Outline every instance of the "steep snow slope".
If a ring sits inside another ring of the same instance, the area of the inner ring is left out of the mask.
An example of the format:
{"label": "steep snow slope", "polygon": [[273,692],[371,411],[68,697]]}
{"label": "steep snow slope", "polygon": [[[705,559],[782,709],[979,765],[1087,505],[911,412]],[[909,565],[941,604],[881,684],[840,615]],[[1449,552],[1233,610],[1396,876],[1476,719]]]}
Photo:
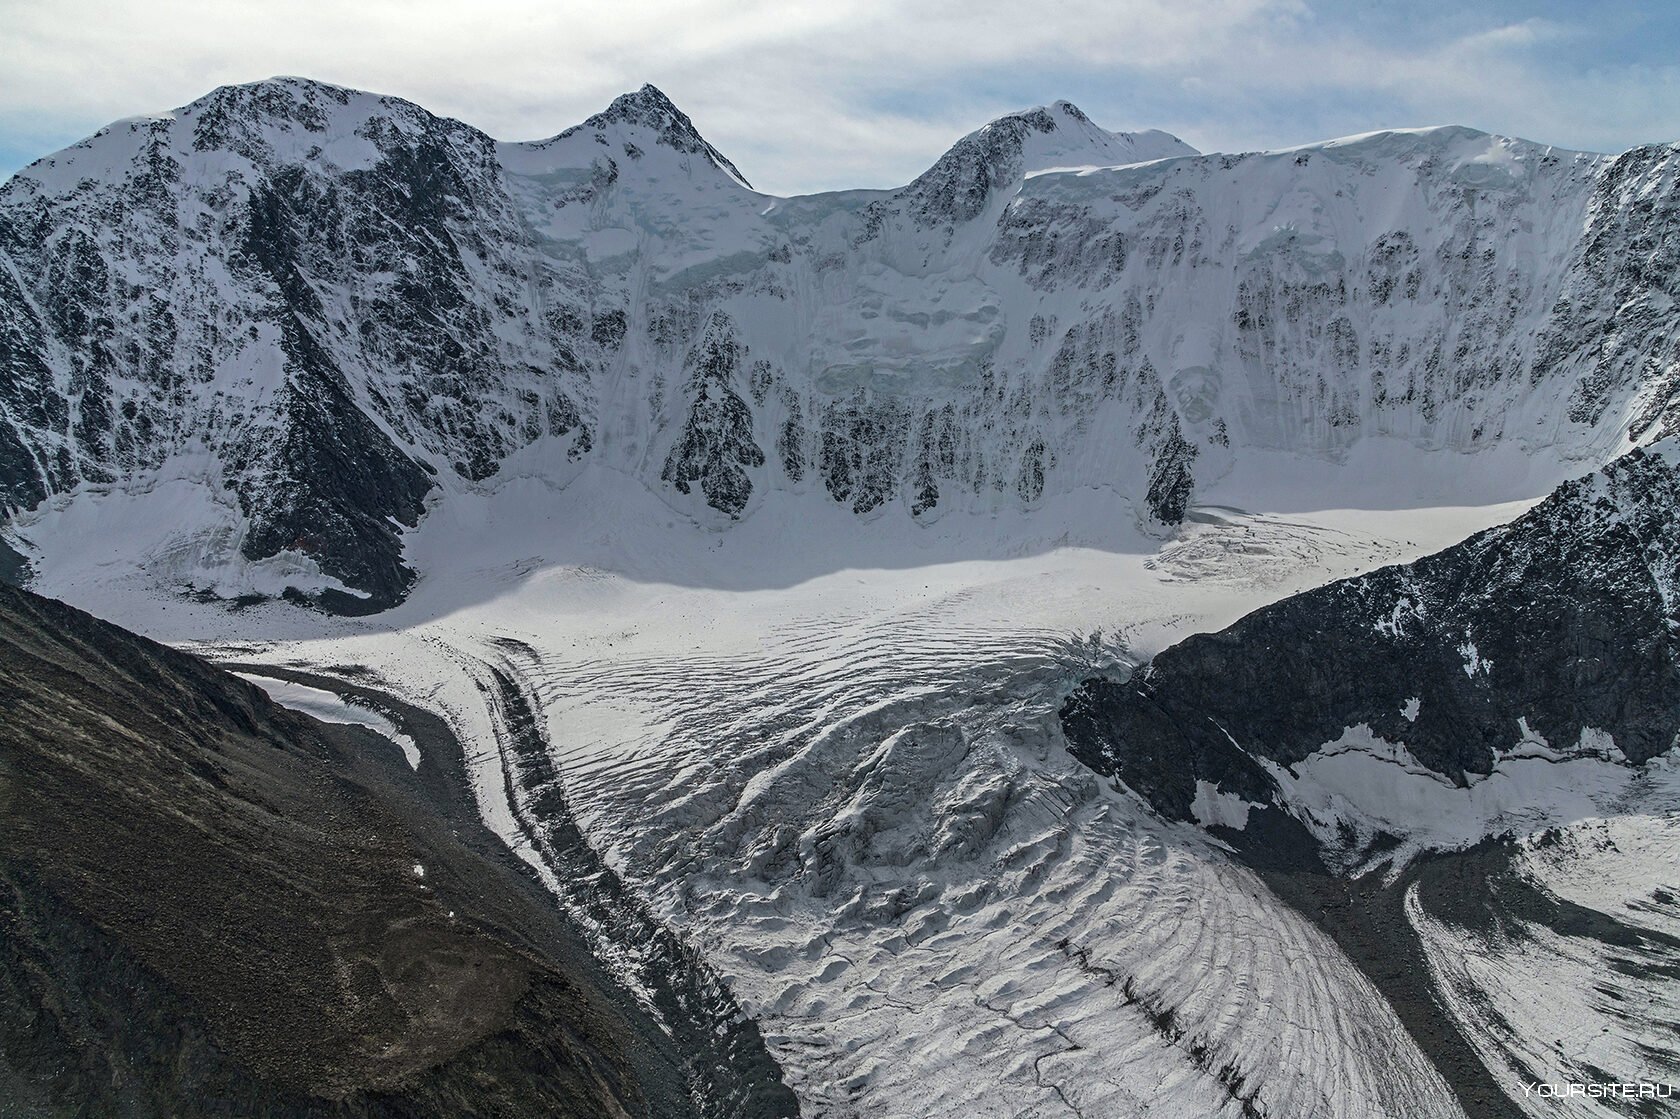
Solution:
{"label": "steep snow slope", "polygon": [[[1538,497],[1566,474],[1665,428],[1675,388],[1674,150],[1647,148],[1611,160],[1455,128],[1381,133],[1272,154],[1202,157],[1165,133],[1107,133],[1066,102],[1003,118],[966,137],[906,188],[779,199],[761,195],[651,86],[547,142],[508,145],[401,101],[290,78],[222,89],[172,114],[118,123],[0,186],[0,485],[22,540],[67,506],[139,504],[94,518],[155,521],[161,491],[185,525],[144,559],[157,582],[233,596],[294,588],[337,609],[377,609],[399,599],[413,581],[402,538],[431,505],[532,473],[564,486],[589,462],[638,478],[685,518],[726,529],[781,492],[906,524],[963,509],[1025,508],[1091,487],[1118,492],[1145,521],[1175,524],[1193,499],[1282,455],[1309,464],[1322,494],[1364,477],[1335,467],[1377,445],[1396,468],[1475,488],[1475,502]],[[1411,501],[1403,485],[1376,500]]]}

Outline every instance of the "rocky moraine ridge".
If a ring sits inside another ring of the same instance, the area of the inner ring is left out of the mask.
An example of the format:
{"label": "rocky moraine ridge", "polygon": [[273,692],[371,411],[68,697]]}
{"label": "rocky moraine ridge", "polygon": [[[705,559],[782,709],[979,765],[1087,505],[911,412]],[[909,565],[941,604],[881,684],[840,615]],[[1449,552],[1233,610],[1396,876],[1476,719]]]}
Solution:
{"label": "rocky moraine ridge", "polygon": [[954,509],[1023,508],[1089,486],[1131,497],[1145,526],[1175,524],[1201,487],[1263,452],[1286,450],[1333,465],[1370,438],[1459,452],[1504,444],[1547,461],[1601,462],[1622,441],[1672,429],[1676,388],[1677,150],[1666,146],[1596,157],[1456,128],[1383,133],[1278,153],[1204,156],[1163,132],[1109,133],[1066,102],[1003,118],[968,136],[907,187],[780,199],[760,193],[652,86],[547,141],[507,144],[406,102],[291,78],[221,89],[171,114],[119,122],[0,185],[0,502],[21,540],[66,502],[144,499],[168,484],[197,493],[188,569],[154,561],[158,579],[228,594],[289,589],[338,610],[375,610],[401,599],[415,577],[402,540],[434,503],[522,474],[565,485],[598,466],[637,477],[699,523],[723,530],[776,494],[925,522]]}

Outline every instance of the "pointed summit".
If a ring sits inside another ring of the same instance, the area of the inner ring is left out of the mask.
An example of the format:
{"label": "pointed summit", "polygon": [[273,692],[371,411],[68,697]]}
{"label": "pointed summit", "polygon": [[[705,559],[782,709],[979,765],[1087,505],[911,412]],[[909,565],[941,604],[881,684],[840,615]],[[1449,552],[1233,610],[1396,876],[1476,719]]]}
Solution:
{"label": "pointed summit", "polygon": [[655,143],[686,153],[700,155],[749,190],[751,185],[732,163],[702,137],[691,120],[660,90],[652,84],[644,84],[639,90],[616,97],[606,110],[559,134],[554,140],[562,140],[591,130],[601,137],[611,130],[631,130],[650,134]]}
{"label": "pointed summit", "polygon": [[668,96],[652,84],[644,84],[639,90],[616,97],[606,110],[591,117],[586,123],[600,127],[610,123],[627,123],[661,130],[669,126],[685,132],[698,141],[699,136],[690,119],[678,109]]}
{"label": "pointed summit", "polygon": [[1131,133],[1108,131],[1094,124],[1082,110],[1063,99],[1052,104],[1006,115],[963,137],[906,191],[918,196],[915,211],[924,224],[944,220],[967,221],[981,213],[993,191],[1017,182],[1029,175],[1052,169],[1118,166],[1200,153],[1171,134],[1156,130]]}

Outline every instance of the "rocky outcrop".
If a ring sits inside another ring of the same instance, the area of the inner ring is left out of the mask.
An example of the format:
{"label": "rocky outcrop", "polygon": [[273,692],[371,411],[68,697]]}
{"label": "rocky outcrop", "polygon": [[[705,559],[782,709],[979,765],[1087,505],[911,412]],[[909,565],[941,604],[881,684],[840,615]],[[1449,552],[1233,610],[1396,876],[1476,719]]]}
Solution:
{"label": "rocky outcrop", "polygon": [[[1324,586],[1259,610],[1218,633],[1193,636],[1159,654],[1129,677],[1086,680],[1059,711],[1071,752],[1089,767],[1122,781],[1165,817],[1197,824],[1262,876],[1275,895],[1326,932],[1378,988],[1470,1116],[1535,1115],[1531,1084],[1546,1078],[1655,1079],[1674,1064],[1658,1046],[1609,1044],[1581,1059],[1571,1038],[1660,1038],[1668,1026],[1643,993],[1669,983],[1676,944],[1661,827],[1680,723],[1680,441],[1671,437],[1564,485],[1524,516],[1425,559]],[[1559,1018],[1528,1020],[1512,1011],[1557,1002]],[[1612,866],[1617,887],[1587,882]]]}
{"label": "rocky outcrop", "polygon": [[231,442],[226,463],[243,512],[251,525],[240,546],[247,559],[259,559],[289,550],[313,558],[325,573],[365,593],[356,595],[328,587],[318,593],[321,604],[342,613],[365,613],[383,609],[400,601],[416,575],[402,560],[400,526],[416,527],[432,480],[355,403],[351,388],[302,326],[296,326],[284,351],[289,362],[286,383],[277,396],[273,428],[262,428]]}
{"label": "rocky outcrop", "polygon": [[708,505],[735,518],[744,509],[754,488],[746,470],[765,465],[765,455],[754,440],[752,411],[735,388],[743,356],[731,323],[723,315],[714,315],[691,359],[685,391],[690,401],[688,415],[678,440],[667,458],[660,477],[681,493],[690,493],[690,483],[698,483]]}
{"label": "rocky outcrop", "polygon": [[1680,442],[1670,439],[1615,460],[1599,472],[1566,484],[1520,519],[1411,564],[1327,585],[1257,611],[1218,633],[1193,636],[1158,655],[1129,680],[1088,680],[1063,705],[1062,721],[1075,754],[1094,769],[1120,777],[1166,816],[1190,821],[1202,784],[1258,807],[1286,807],[1275,774],[1319,754],[1357,726],[1394,745],[1451,785],[1463,786],[1520,748],[1547,757],[1594,756],[1639,765],[1680,743]]}

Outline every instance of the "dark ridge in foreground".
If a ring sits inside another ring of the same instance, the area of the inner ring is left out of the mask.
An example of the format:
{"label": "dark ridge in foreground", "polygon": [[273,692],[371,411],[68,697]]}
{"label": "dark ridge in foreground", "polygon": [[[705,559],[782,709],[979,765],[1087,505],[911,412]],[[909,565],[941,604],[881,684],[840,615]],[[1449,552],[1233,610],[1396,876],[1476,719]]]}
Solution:
{"label": "dark ridge in foreground", "polygon": [[[682,1059],[681,1075],[698,1119],[783,1119],[800,1114],[797,1099],[782,1079],[781,1070],[765,1046],[757,1023],[744,1012],[724,983],[685,941],[651,914],[646,902],[594,850],[573,818],[534,702],[525,696],[511,662],[505,668],[488,664],[487,695],[498,722],[498,742],[516,824],[555,877],[562,909],[575,916],[597,958],[614,960],[616,975],[629,974],[662,1019]],[[415,739],[450,738],[448,728],[437,715],[411,707],[377,689],[306,671],[260,664],[229,664],[233,669],[326,689],[386,714]],[[462,818],[477,820],[477,808],[469,788],[452,773],[447,780],[429,767],[435,752],[428,750],[417,775],[441,796],[458,799]],[[362,681],[369,674],[360,666],[340,666],[334,670]],[[509,652],[523,647],[502,639]]]}
{"label": "dark ridge in foreground", "polygon": [[426,757],[414,775],[388,740],[361,728],[330,726],[272,704],[261,691],[218,669],[52,601],[0,584],[0,1037],[0,1111],[9,1116],[660,1116],[693,1114],[679,1052],[603,970],[539,885],[480,825],[460,787],[460,749],[441,725],[408,722]]}

